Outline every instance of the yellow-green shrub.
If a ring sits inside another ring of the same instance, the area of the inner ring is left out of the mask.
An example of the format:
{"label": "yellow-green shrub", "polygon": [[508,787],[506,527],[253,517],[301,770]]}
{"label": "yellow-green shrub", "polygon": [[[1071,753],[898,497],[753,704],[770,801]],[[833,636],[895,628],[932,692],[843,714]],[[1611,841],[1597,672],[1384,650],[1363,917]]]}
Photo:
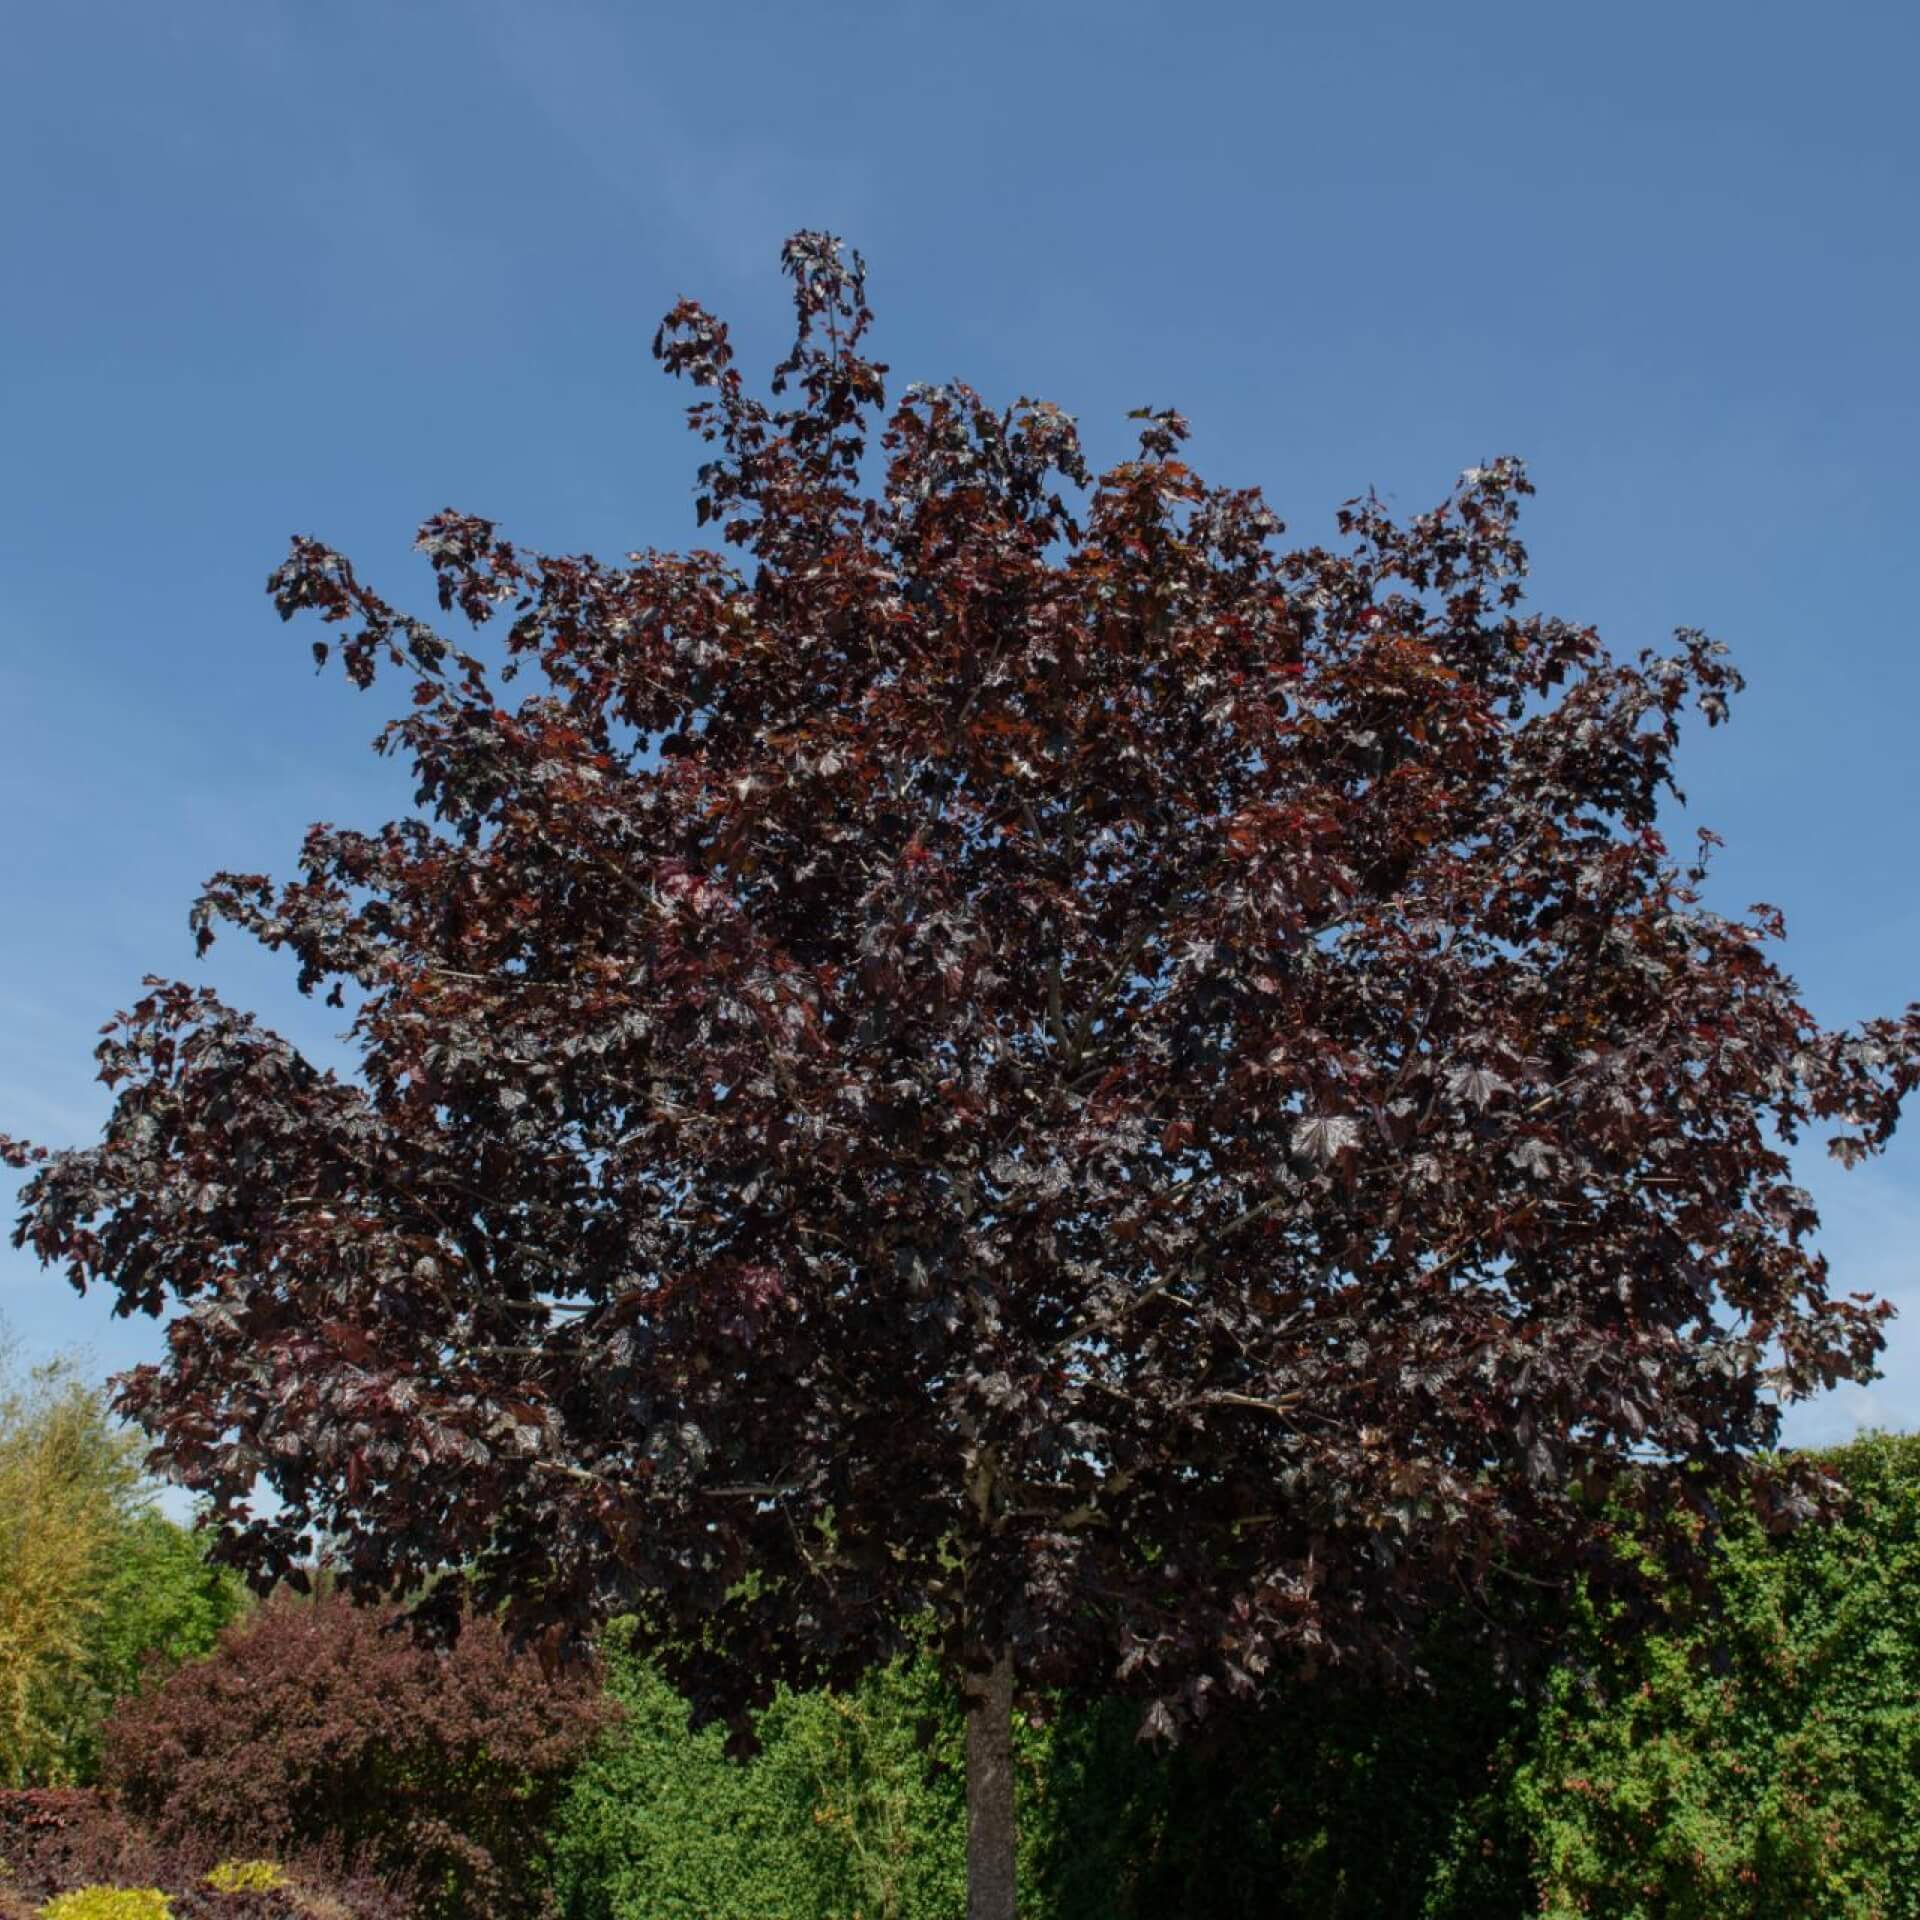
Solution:
{"label": "yellow-green shrub", "polygon": [[40,1908],[41,1920],[169,1920],[170,1897],[157,1889],[126,1889],[101,1886],[93,1886],[58,1895]]}
{"label": "yellow-green shrub", "polygon": [[136,1692],[158,1672],[206,1652],[245,1603],[237,1577],[208,1566],[198,1540],[149,1504],[153,1489],[140,1475],[137,1438],[117,1428],[104,1393],[62,1362],[17,1379],[0,1350],[0,1788],[87,1784],[98,1776],[100,1725],[116,1699]]}
{"label": "yellow-green shrub", "polygon": [[263,1859],[225,1861],[216,1866],[205,1876],[206,1884],[218,1893],[269,1892],[280,1890],[288,1883],[285,1871],[277,1862]]}

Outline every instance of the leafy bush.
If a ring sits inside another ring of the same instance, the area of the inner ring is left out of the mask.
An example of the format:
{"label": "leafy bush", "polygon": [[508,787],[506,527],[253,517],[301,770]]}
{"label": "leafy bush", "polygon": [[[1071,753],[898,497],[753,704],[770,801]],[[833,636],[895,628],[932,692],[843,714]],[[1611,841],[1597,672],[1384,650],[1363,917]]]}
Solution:
{"label": "leafy bush", "polygon": [[1264,1710],[1225,1725],[1215,1737],[1162,1753],[1138,1741],[1138,1704],[1120,1701],[1061,1716],[1053,1731],[1040,1792],[1030,1801],[1028,1837],[1037,1854],[1030,1882],[1045,1920],[1149,1920],[1175,1914],[1194,1920],[1499,1920],[1530,1909],[1523,1857],[1508,1829],[1490,1763],[1516,1724],[1517,1703],[1476,1655],[1438,1635],[1428,1649],[1431,1692],[1393,1695],[1334,1676],[1288,1684]]}
{"label": "leafy bush", "polygon": [[77,1890],[57,1896],[40,1909],[41,1920],[170,1920],[171,1902],[166,1894],[157,1889],[131,1889],[95,1886]]}
{"label": "leafy bush", "polygon": [[718,1727],[690,1736],[687,1704],[650,1670],[616,1660],[611,1685],[624,1710],[620,1728],[580,1770],[559,1810],[553,1846],[554,1883],[568,1920],[624,1920],[641,1912],[667,1920],[736,1920],[751,1913],[767,1920],[792,1910],[793,1879],[786,1858],[792,1830],[757,1792],[751,1771],[727,1764]]}
{"label": "leafy bush", "polygon": [[573,1767],[612,1712],[588,1673],[546,1678],[535,1661],[515,1657],[491,1620],[471,1620],[449,1653],[419,1648],[388,1612],[358,1609],[333,1596],[305,1601],[278,1597],[224,1635],[215,1652],[119,1708],[108,1724],[104,1773],[127,1807],[165,1841],[196,1839],[279,1854],[320,1845],[380,1873],[413,1875],[422,1912],[439,1920],[471,1915],[499,1920],[543,1910],[543,1831]]}
{"label": "leafy bush", "polygon": [[164,1878],[160,1849],[103,1794],[87,1789],[31,1789],[0,1792],[0,1859],[5,1865],[4,1885],[44,1898],[91,1884],[127,1883]]}
{"label": "leafy bush", "polygon": [[1665,1630],[1629,1637],[1599,1608],[1591,1613],[1585,1662],[1561,1672],[1516,1762],[1508,1791],[1513,1817],[1530,1836],[1542,1912],[1555,1917],[1601,1912],[1618,1920],[1805,1920],[1911,1920],[1920,1915],[1920,1832],[1911,1818],[1920,1783],[1920,1436],[1873,1436],[1823,1458],[1851,1495],[1837,1522],[1773,1538],[1747,1515],[1730,1524],[1715,1574],[1716,1611],[1678,1614]]}
{"label": "leafy bush", "polygon": [[[791,1861],[819,1893],[821,1914],[866,1916],[866,1920],[943,1920],[966,1909],[964,1735],[959,1705],[931,1661],[904,1661],[869,1676],[850,1694],[782,1692],[758,1722],[763,1749],[756,1763],[759,1788],[792,1832]],[[1024,1732],[1016,1746],[1016,1791],[1031,1794],[1044,1744]],[[1022,1834],[1022,1870],[1031,1873],[1030,1821]]]}
{"label": "leafy bush", "polygon": [[222,1854],[205,1835],[164,1843],[101,1792],[84,1790],[0,1791],[0,1920],[35,1920],[41,1903],[97,1888],[157,1888],[169,1897],[173,1920],[413,1920],[414,1908],[404,1885],[388,1885],[313,1851],[288,1862],[276,1885],[213,1886],[208,1881]]}
{"label": "leafy bush", "polygon": [[261,1859],[224,1861],[205,1874],[205,1884],[220,1893],[277,1891],[288,1883],[285,1869],[275,1861]]}
{"label": "leafy bush", "polygon": [[760,1752],[748,1763],[728,1759],[719,1727],[688,1733],[688,1705],[615,1632],[608,1650],[609,1689],[622,1705],[621,1720],[575,1777],[556,1824],[555,1884],[568,1920],[839,1920],[942,1920],[964,1909],[964,1815],[957,1712],[927,1664],[877,1670],[852,1695],[782,1693],[758,1721]]}

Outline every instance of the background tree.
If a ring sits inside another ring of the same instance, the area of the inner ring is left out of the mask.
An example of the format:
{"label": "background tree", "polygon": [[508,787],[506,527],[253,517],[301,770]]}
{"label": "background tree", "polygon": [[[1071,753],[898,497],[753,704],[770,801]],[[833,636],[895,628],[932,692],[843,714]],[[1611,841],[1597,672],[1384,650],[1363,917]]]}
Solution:
{"label": "background tree", "polygon": [[246,1613],[250,1596],[233,1571],[208,1562],[202,1536],[177,1524],[151,1504],[126,1515],[97,1570],[94,1589],[98,1610],[88,1633],[82,1683],[69,1694],[63,1773],[74,1780],[91,1783],[101,1772],[101,1732],[117,1702],[135,1696],[180,1665],[210,1653],[225,1628]]}
{"label": "background tree", "polygon": [[140,1437],[113,1421],[103,1390],[87,1383],[71,1362],[57,1362],[22,1379],[0,1382],[0,1786],[92,1781],[99,1768],[99,1731],[116,1699],[135,1692],[150,1674],[206,1652],[245,1603],[245,1588],[231,1571],[209,1565],[195,1536],[157,1511],[154,1488],[139,1470]]}
{"label": "background tree", "polygon": [[1445,503],[1400,525],[1370,498],[1340,514],[1341,544],[1286,550],[1257,492],[1206,486],[1179,458],[1180,416],[1144,413],[1138,455],[1092,481],[1067,416],[1034,400],[995,412],[965,385],[910,388],[869,459],[885,369],[865,358],[864,269],[823,234],[787,243],[800,326],[766,403],[746,391],[721,322],[683,301],[654,345],[703,395],[699,514],[734,551],[642,552],[620,566],[520,552],[483,519],[444,512],[421,532],[444,609],[505,626],[503,649],[460,649],[368,589],[342,555],[303,537],[270,581],[278,607],[337,627],[352,680],[400,671],[412,698],[380,742],[415,768],[419,812],[373,831],[314,827],[294,881],[217,875],[193,915],[294,953],[301,986],[351,1004],[360,1078],[328,1073],[210,991],[156,980],[99,1049],[117,1104],[101,1145],[35,1160],[18,1233],[46,1258],[171,1322],[167,1362],[129,1375],[122,1399],[226,1528],[222,1551],[270,1580],[324,1527],[357,1591],[395,1595],[454,1565],[422,1612],[451,1621],[465,1591],[563,1639],[613,1608],[636,1610],[703,1711],[741,1716],[777,1682],[850,1681],[931,1617],[948,1666],[990,1704],[969,1721],[975,1912],[1012,1908],[1007,1702],[1013,1680],[1133,1687],[1160,1735],[1300,1661],[1400,1666],[1434,1596],[1469,1597],[1497,1627],[1510,1564],[1549,1580],[1584,1560],[1626,1460],[1710,1469],[1638,1480],[1655,1516],[1683,1513],[1777,1429],[1778,1401],[1870,1370],[1880,1310],[1831,1292],[1783,1147],[1817,1119],[1848,1159],[1883,1145],[1920,1060],[1920,1010],[1843,1034],[1818,1027],[1767,952],[1779,915],[1718,916],[1656,830],[1685,706],[1720,720],[1739,679],[1713,642],[1618,662],[1590,629],[1522,611],[1517,462],[1474,468]]}
{"label": "background tree", "polygon": [[95,1630],[106,1608],[99,1582],[139,1491],[138,1436],[114,1428],[101,1393],[88,1387],[66,1364],[53,1364],[22,1379],[0,1380],[0,1787],[71,1777],[66,1760],[75,1694],[86,1693]]}

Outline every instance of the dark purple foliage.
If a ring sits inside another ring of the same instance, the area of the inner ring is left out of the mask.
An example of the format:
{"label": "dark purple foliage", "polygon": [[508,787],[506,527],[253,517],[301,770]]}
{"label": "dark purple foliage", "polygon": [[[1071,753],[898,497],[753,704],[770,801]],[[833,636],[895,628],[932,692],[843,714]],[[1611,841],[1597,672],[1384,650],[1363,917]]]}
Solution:
{"label": "dark purple foliage", "polygon": [[341,1080],[206,990],[156,981],[99,1049],[117,1107],[100,1146],[32,1159],[19,1239],[129,1308],[174,1313],[166,1363],[129,1376],[123,1402],[227,1530],[221,1551],[271,1580],[324,1528],[355,1590],[400,1596],[449,1565],[429,1610],[473,1594],[562,1639],[613,1609],[640,1609],[703,1708],[736,1713],[778,1681],[847,1680],[930,1615],[954,1660],[1009,1646],[1026,1679],[1135,1687],[1160,1732],[1294,1659],[1396,1659],[1437,1596],[1497,1614],[1504,1567],[1552,1581],[1582,1563],[1629,1461],[1654,1515],[1694,1504],[1777,1431],[1778,1400],[1868,1373],[1885,1309],[1832,1291],[1784,1146],[1813,1124],[1849,1162],[1885,1144],[1920,1061],[1920,1010],[1841,1033],[1819,1027],[1772,956],[1778,914],[1718,915],[1656,825],[1686,708],[1722,720],[1739,676],[1705,637],[1621,662],[1586,627],[1521,609],[1520,465],[1496,459],[1404,525],[1367,498],[1340,513],[1338,545],[1288,549],[1256,492],[1207,486],[1179,457],[1185,421],[1144,412],[1138,456],[1090,479],[1068,416],[1040,401],[994,410],[965,385],[911,387],[869,455],[868,420],[884,405],[859,264],[823,235],[789,243],[800,332],[765,404],[743,387],[721,322],[682,302],[655,352],[702,391],[699,514],[733,551],[645,552],[618,566],[518,550],[481,518],[443,512],[421,531],[443,607],[502,639],[466,652],[376,596],[338,553],[303,537],[270,582],[280,612],[317,614],[359,686],[390,670],[411,699],[381,742],[416,770],[419,812],[373,831],[315,826],[293,881],[217,875],[193,916],[293,953],[302,983],[349,1003],[363,1075]]}

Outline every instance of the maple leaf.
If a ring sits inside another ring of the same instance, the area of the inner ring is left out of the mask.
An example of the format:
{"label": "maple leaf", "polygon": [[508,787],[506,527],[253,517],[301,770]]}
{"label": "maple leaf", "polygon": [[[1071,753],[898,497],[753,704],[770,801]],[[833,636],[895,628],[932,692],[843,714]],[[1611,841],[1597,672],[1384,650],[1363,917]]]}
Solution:
{"label": "maple leaf", "polygon": [[1300,1119],[1292,1129],[1290,1144],[1293,1154],[1323,1167],[1330,1165],[1343,1153],[1353,1148],[1358,1142],[1360,1131],[1357,1121],[1347,1115],[1317,1115]]}

